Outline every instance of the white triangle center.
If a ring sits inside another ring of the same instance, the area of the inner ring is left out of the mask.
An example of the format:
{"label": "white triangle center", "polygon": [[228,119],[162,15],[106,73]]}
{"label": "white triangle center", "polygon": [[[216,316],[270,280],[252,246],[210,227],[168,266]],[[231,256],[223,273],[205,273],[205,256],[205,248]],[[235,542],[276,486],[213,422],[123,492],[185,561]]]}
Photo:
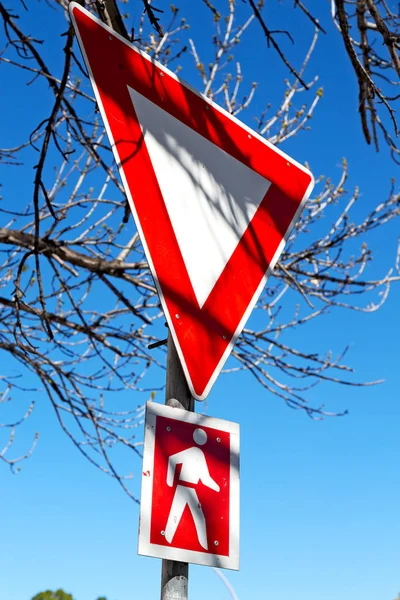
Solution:
{"label": "white triangle center", "polygon": [[270,186],[270,182],[215,145],[137,92],[129,87],[131,98],[143,132],[145,142],[190,279],[200,307],[202,307],[230,258]]}

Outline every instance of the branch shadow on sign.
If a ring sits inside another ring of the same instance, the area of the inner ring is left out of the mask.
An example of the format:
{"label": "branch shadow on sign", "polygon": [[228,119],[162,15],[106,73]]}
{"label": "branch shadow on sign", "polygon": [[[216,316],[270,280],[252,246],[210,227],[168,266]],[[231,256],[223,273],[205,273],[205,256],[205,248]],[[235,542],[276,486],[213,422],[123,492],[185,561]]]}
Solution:
{"label": "branch shadow on sign", "polygon": [[[157,417],[155,436],[149,446],[155,448],[154,458],[150,459],[152,465],[153,477],[152,506],[147,508],[151,513],[151,544],[176,547],[216,556],[215,566],[219,566],[218,557],[238,557],[239,530],[239,439],[234,427],[231,432],[210,424],[211,418],[198,414],[193,422],[193,413],[182,413],[177,417]],[[195,491],[200,510],[204,515],[208,548],[196,540],[199,534],[193,509],[186,509],[182,512],[174,505],[176,493],[182,493],[187,488]],[[196,450],[204,454],[203,462],[206,466],[201,468],[202,462],[197,459],[188,472],[185,455]],[[200,450],[194,447],[195,432],[205,432],[205,441]],[[175,520],[175,532],[172,539],[167,539],[165,535],[172,514]],[[169,461],[174,458],[183,469],[174,469],[170,479]],[[206,480],[210,476],[218,489],[213,486],[211,493]],[[146,430],[146,435],[153,436],[153,431]]]}
{"label": "branch shadow on sign", "polygon": [[[88,55],[96,85],[100,95],[121,174],[132,201],[131,206],[145,239],[144,245],[152,271],[159,275],[156,284],[162,300],[167,295],[172,299],[177,315],[182,311],[204,330],[213,330],[219,339],[232,339],[240,332],[270,268],[275,263],[292,220],[299,207],[298,198],[292,197],[287,177],[281,190],[276,180],[275,166],[279,163],[286,169],[290,166],[284,157],[214,105],[124,42],[103,29]],[[212,352],[218,365],[227,347],[220,343],[218,348],[204,347],[198,331],[187,334],[197,337],[200,350],[197,363],[206,352]],[[148,236],[152,237],[156,253],[149,252]],[[215,310],[216,305],[225,306],[224,314]],[[141,206],[140,213],[135,206],[139,198]],[[264,153],[268,160],[259,157]]]}
{"label": "branch shadow on sign", "polygon": [[[243,245],[250,263],[261,265],[264,274],[268,269],[270,262],[265,255],[265,250],[252,224],[252,219],[258,208],[282,239],[287,232],[288,222],[283,219],[263,200],[271,186],[269,182],[249,168],[252,161],[249,153],[241,152],[231,135],[214,110],[206,110],[208,103],[183,85],[182,92],[187,95],[187,107],[191,106],[194,98],[203,104],[203,111],[190,110],[190,117],[195,125],[196,132],[174,116],[169,115],[163,108],[130,89],[130,96],[141,126],[141,135],[137,141],[122,139],[116,141],[117,149],[122,144],[133,144],[134,148],[121,162],[123,168],[132,160],[145,141],[153,166],[155,178],[168,207],[169,217],[182,251],[184,261],[201,308],[239,242]],[[142,58],[144,67],[152,77],[154,87],[161,85],[158,73],[146,59]],[[219,148],[199,133],[214,130],[219,141]],[[198,246],[207,228],[211,233],[207,240],[209,247],[198,251]],[[168,89],[163,85],[163,103],[168,104]],[[234,149],[235,157],[220,148]],[[196,283],[196,274],[200,271],[199,280],[203,277],[206,281]],[[246,193],[247,180],[253,189]],[[174,174],[179,174],[179,181],[173,179]],[[242,235],[247,228],[247,239]],[[189,197],[195,198],[195,202],[189,202]],[[187,190],[192,193],[185,197]],[[207,278],[207,268],[211,273]],[[185,232],[185,215],[187,219]],[[292,213],[296,212],[297,204]]]}

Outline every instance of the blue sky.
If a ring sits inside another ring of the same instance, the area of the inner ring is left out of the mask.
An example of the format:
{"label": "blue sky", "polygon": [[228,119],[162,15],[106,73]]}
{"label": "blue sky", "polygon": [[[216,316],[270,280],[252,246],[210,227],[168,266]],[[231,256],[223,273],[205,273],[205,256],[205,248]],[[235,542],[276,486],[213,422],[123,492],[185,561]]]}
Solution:
{"label": "blue sky", "polygon": [[[398,505],[400,473],[398,443],[400,409],[398,399],[399,332],[398,315],[400,288],[394,286],[384,307],[373,315],[339,310],[305,328],[293,332],[307,348],[338,351],[349,344],[348,362],[356,369],[357,380],[386,379],[383,385],[363,389],[325,384],[310,392],[310,398],[334,411],[350,409],[347,417],[314,422],[299,412],[291,411],[255,383],[248,373],[220,376],[206,403],[207,414],[241,423],[241,571],[225,572],[239,599],[310,600],[392,600],[400,590],[400,529]],[[45,395],[38,397],[35,412],[18,433],[18,447],[23,448],[39,429],[39,445],[17,476],[0,465],[1,507],[0,600],[28,600],[41,589],[62,587],[78,600],[91,600],[105,594],[109,600],[158,598],[161,561],[137,556],[138,509],[113,481],[87,464],[61,432]],[[329,35],[321,37],[319,49],[309,67],[310,78],[318,72],[325,94],[311,122],[312,129],[282,147],[299,161],[308,161],[315,175],[323,174],[339,178],[342,155],[348,159],[350,176],[347,189],[359,184],[362,195],[355,216],[361,215],[386,197],[396,169],[384,147],[378,155],[364,144],[357,112],[357,91],[355,81],[343,53],[342,42],[329,22],[329,3],[316,3]],[[8,146],[16,142],[25,123],[36,125],[46,113],[44,88],[25,85],[27,78],[2,65],[3,82],[8,82],[0,107],[10,116],[1,124]],[[254,38],[252,45],[243,41],[240,53],[246,82],[261,82],[251,112],[242,115],[249,125],[269,101],[277,102],[284,89],[283,79],[288,76],[270,50],[257,59],[263,40]],[[57,37],[65,28],[62,15],[42,2],[28,16],[34,26],[52,38],[45,54],[56,69],[64,40]],[[190,600],[230,598],[223,584],[210,567],[190,566]],[[371,273],[384,273],[392,266],[399,232],[399,223],[393,222],[369,238],[376,260]],[[205,32],[213,31],[203,5],[184,4],[191,27],[190,33],[206,57]],[[17,171],[3,170],[4,195],[14,189],[20,202],[27,197],[33,176],[34,157],[27,158],[25,180],[16,180]],[[313,33],[305,22],[294,20],[290,2],[272,9],[271,20],[280,16],[273,11],[286,10],[289,25],[300,37],[293,56],[307,46]],[[134,473],[133,492],[140,494],[140,462],[131,455],[124,464],[125,471]],[[189,68],[190,56],[184,60],[182,75],[194,85],[201,83]],[[137,405],[145,399],[139,395],[120,399]],[[2,368],[16,368],[6,361]],[[162,392],[155,399],[162,401]]]}

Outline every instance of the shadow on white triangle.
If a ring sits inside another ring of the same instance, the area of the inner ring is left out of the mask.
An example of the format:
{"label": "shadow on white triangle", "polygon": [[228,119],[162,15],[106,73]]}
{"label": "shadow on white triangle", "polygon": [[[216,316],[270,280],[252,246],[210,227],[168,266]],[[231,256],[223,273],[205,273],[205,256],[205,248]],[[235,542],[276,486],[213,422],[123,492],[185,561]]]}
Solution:
{"label": "shadow on white triangle", "polygon": [[202,307],[231,256],[270,186],[270,182],[225,152],[137,92],[128,87],[153,166],[182,255],[200,307]]}

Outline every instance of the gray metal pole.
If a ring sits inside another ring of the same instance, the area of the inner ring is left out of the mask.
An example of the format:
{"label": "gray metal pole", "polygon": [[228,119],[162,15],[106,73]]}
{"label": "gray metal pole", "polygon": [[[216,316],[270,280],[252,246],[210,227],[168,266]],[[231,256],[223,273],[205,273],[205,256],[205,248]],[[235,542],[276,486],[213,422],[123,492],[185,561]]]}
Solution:
{"label": "gray metal pole", "polygon": [[[190,393],[176,350],[171,334],[169,332],[168,339],[167,370],[166,381],[166,405],[191,411],[194,411],[194,400]],[[161,600],[188,600],[188,563],[166,560],[162,560],[161,591]]]}

